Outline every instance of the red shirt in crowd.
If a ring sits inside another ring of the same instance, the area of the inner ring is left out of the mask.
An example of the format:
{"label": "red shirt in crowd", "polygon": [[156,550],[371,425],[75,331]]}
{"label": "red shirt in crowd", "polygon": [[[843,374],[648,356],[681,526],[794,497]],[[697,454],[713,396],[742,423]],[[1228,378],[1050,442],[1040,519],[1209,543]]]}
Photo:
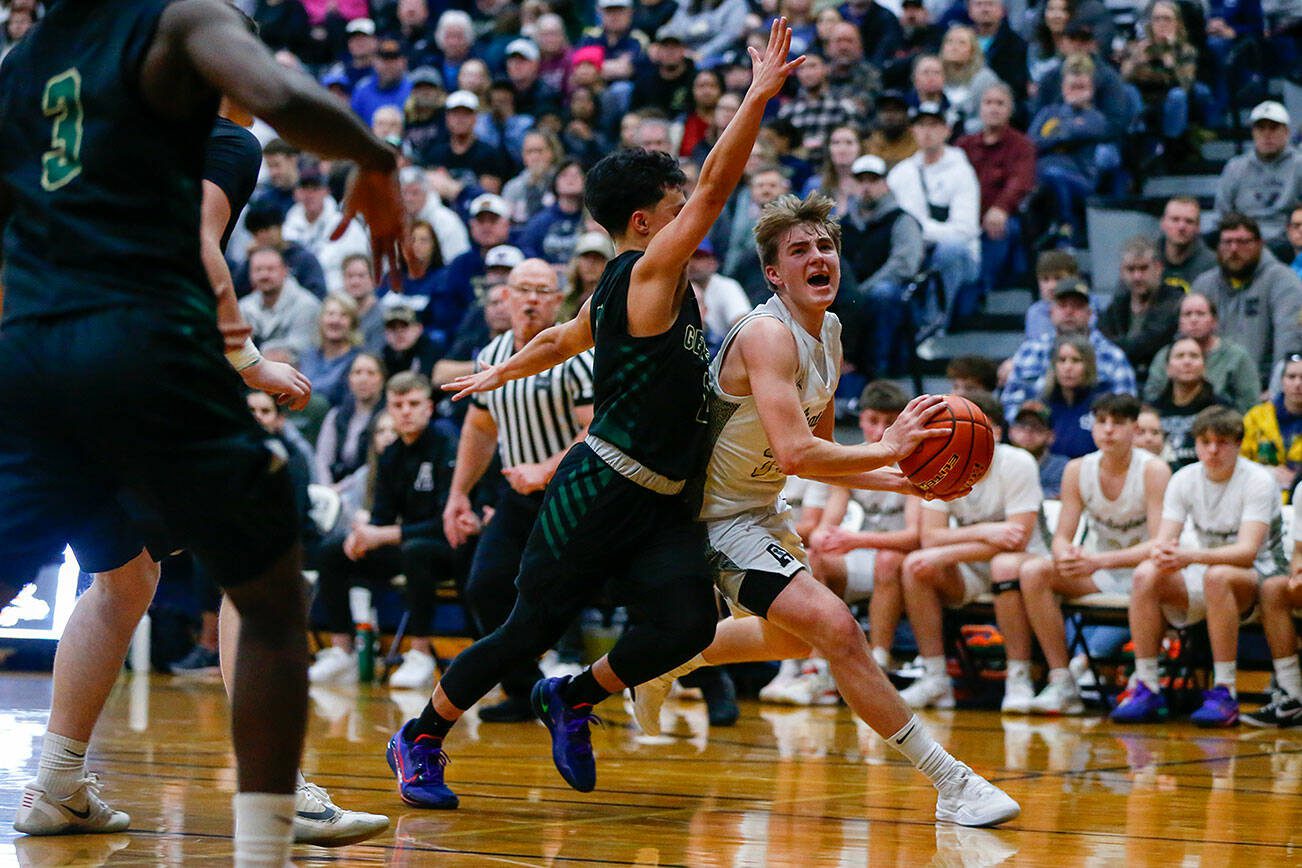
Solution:
{"label": "red shirt in crowd", "polygon": [[980,132],[958,138],[956,145],[965,152],[978,177],[981,197],[981,216],[996,205],[1010,215],[1015,215],[1035,184],[1036,155],[1034,146],[1027,136],[1014,128],[1008,127],[994,144],[985,142]]}

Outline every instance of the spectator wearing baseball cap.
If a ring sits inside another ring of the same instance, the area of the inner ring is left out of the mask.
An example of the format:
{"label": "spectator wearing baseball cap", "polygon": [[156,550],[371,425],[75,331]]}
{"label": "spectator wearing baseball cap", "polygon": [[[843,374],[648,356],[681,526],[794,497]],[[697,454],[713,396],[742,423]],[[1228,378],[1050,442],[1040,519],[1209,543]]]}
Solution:
{"label": "spectator wearing baseball cap", "polygon": [[1285,107],[1277,101],[1265,101],[1254,107],[1249,117],[1254,145],[1252,152],[1233,157],[1226,165],[1221,175],[1215,199],[1215,208],[1222,215],[1232,212],[1241,213],[1256,220],[1263,238],[1270,243],[1283,236],[1286,223],[1293,208],[1302,198],[1302,156],[1289,143],[1292,121]]}
{"label": "spectator wearing baseball cap", "polygon": [[[602,48],[601,72],[607,86],[608,110],[612,116],[619,116],[628,111],[636,65],[643,55],[643,43],[632,31],[634,0],[597,0],[600,27],[586,32],[578,47],[594,46]],[[580,63],[576,58],[572,58],[572,69]],[[740,33],[740,29],[731,31],[732,35]]]}
{"label": "spectator wearing baseball cap", "polygon": [[632,110],[655,108],[670,117],[677,117],[689,111],[692,105],[692,84],[697,70],[694,62],[687,57],[685,44],[675,30],[667,25],[657,33],[648,55],[639,63],[635,72],[631,105]]}
{"label": "spectator wearing baseball cap", "polygon": [[536,42],[521,36],[508,43],[505,52],[505,65],[508,78],[515,95],[515,110],[524,115],[535,117],[545,112],[558,112],[560,107],[560,94],[546,85],[540,78],[540,68],[541,54]]}
{"label": "spectator wearing baseball cap", "polygon": [[899,334],[904,311],[902,299],[907,286],[922,269],[925,253],[922,229],[918,220],[901,207],[886,180],[888,172],[886,162],[876,154],[857,157],[851,168],[856,191],[841,222],[843,235],[842,249],[856,281],[860,296],[866,299],[865,316],[846,324],[848,358],[853,364],[876,377],[892,376],[900,367],[908,336]]}
{"label": "spectator wearing baseball cap", "polygon": [[738,281],[718,273],[719,260],[710,238],[705,238],[688,261],[687,277],[702,299],[705,312],[704,319],[707,335],[707,344],[712,344],[716,349],[733,326],[753,308],[743,287]]}
{"label": "spectator wearing baseball cap", "polygon": [[[320,162],[313,160],[303,162],[295,195],[296,203],[287,214],[281,231],[286,242],[299,244],[306,248],[317,261],[325,276],[325,291],[338,292],[343,289],[342,265],[345,259],[354,254],[369,254],[371,249],[368,235],[360,220],[352,220],[337,241],[330,237],[341,221],[341,212],[336,200],[330,195]],[[312,286],[304,284],[305,288],[315,291]]]}
{"label": "spectator wearing baseball cap", "polygon": [[444,104],[444,119],[447,135],[433,143],[425,152],[417,156],[421,165],[442,167],[461,183],[497,190],[514,174],[514,167],[505,153],[480,139],[476,130],[480,105],[479,99],[472,91],[458,90],[449,94]]}
{"label": "spectator wearing baseball cap", "polygon": [[924,239],[931,247],[929,266],[938,272],[944,289],[946,311],[928,311],[929,319],[938,320],[941,330],[948,328],[957,314],[969,313],[958,302],[971,297],[965,291],[979,278],[980,192],[976,175],[964,152],[946,144],[950,129],[942,105],[926,101],[911,110],[911,128],[919,150],[890,170],[887,180],[900,205],[921,224]]}
{"label": "spectator wearing baseball cap", "polygon": [[441,354],[439,349],[425,331],[415,307],[404,296],[390,295],[381,301],[384,314],[385,344],[382,355],[386,371],[391,375],[404,371],[412,371],[430,377]]}
{"label": "spectator wearing baseball cap", "polygon": [[614,258],[615,252],[613,244],[606,232],[594,231],[582,234],[575,245],[573,256],[567,271],[565,283],[566,295],[558,309],[557,322],[565,322],[573,319],[582,305],[593,293],[607,263]]}
{"label": "spectator wearing baseball cap", "polygon": [[411,82],[407,75],[407,61],[400,42],[392,37],[379,40],[373,66],[373,73],[360,81],[355,87],[352,98],[352,106],[355,113],[369,126],[376,109],[387,104],[403,111],[411,90]]}
{"label": "spectator wearing baseball cap", "polygon": [[1055,498],[1060,497],[1063,473],[1070,459],[1066,456],[1053,451],[1055,434],[1050,411],[1042,402],[1033,400],[1023,403],[1013,418],[1009,431],[1009,439],[1012,444],[1027,451],[1037,460],[1041,485],[1046,497]]}
{"label": "spectator wearing baseball cap", "polygon": [[865,153],[882,157],[889,169],[916,152],[918,148],[909,123],[908,102],[903,90],[885,90],[876,100],[876,126],[864,142]]}
{"label": "spectator wearing baseball cap", "polygon": [[425,163],[422,157],[445,132],[443,120],[444,105],[447,98],[443,77],[434,66],[423,66],[414,70],[409,76],[412,88],[406,107],[403,149],[415,162]]}
{"label": "spectator wearing baseball cap", "polygon": [[511,243],[510,205],[497,194],[485,193],[474,198],[468,207],[471,244],[470,249],[451,260],[439,275],[431,293],[432,310],[425,317],[433,337],[442,350],[446,349],[446,342],[454,333],[466,311],[485,290],[488,254],[499,246]]}

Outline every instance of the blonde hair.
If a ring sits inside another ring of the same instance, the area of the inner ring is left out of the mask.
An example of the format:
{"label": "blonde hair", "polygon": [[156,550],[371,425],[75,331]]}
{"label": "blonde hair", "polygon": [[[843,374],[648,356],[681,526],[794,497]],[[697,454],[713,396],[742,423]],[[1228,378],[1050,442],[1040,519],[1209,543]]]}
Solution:
{"label": "blonde hair", "polygon": [[324,337],[322,325],[326,306],[332,303],[338,305],[350,321],[348,336],[348,341],[351,346],[356,347],[362,343],[363,339],[360,329],[360,318],[358,306],[351,297],[341,291],[335,291],[327,294],[321,309],[321,314],[318,318],[318,327],[317,346],[324,345]]}
{"label": "blonde hair", "polygon": [[816,191],[806,196],[803,200],[793,194],[782,195],[765,206],[754,230],[754,234],[762,266],[774,265],[778,259],[779,244],[788,231],[801,225],[809,225],[826,231],[834,243],[837,253],[841,252],[841,225],[831,215],[836,203],[832,199]]}
{"label": "blonde hair", "polygon": [[946,84],[968,84],[986,63],[985,57],[974,29],[963,25],[957,25],[950,28],[944,35],[944,40],[957,35],[965,38],[971,51],[971,56],[965,64],[959,65],[946,61],[942,57],[942,66]]}

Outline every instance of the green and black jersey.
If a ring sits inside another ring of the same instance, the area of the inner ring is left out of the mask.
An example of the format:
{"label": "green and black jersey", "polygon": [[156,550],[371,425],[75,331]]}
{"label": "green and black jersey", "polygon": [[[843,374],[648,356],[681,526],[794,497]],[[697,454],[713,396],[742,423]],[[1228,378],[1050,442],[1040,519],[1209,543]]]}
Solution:
{"label": "green and black jersey", "polygon": [[669,480],[682,481],[700,472],[707,426],[708,370],[709,359],[700,312],[693,292],[686,291],[677,317],[668,330],[656,336],[634,337],[628,333],[628,298],[632,269],[643,253],[631,250],[609,262],[591,299],[591,325],[595,343],[594,376],[594,418],[589,433],[611,445],[638,464]]}
{"label": "green and black jersey", "polygon": [[216,303],[201,263],[199,248],[201,185],[206,143],[216,116],[217,96],[184,122],[161,117],[146,103],[140,87],[140,69],[170,0],[60,0],[0,64],[0,175],[12,193],[14,209],[4,234],[5,323],[143,303],[165,314],[213,321]]}

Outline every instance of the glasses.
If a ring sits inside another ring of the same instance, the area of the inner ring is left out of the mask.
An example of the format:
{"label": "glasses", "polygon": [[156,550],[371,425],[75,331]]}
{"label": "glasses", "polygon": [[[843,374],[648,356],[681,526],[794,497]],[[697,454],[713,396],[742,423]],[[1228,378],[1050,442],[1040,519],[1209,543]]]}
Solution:
{"label": "glasses", "polygon": [[1221,237],[1217,243],[1222,246],[1233,247],[1249,246],[1261,243],[1260,239],[1252,237],[1244,238],[1239,238]]}
{"label": "glasses", "polygon": [[556,294],[560,291],[549,286],[535,285],[511,284],[510,287],[511,291],[520,295],[534,294],[543,297],[548,297]]}

